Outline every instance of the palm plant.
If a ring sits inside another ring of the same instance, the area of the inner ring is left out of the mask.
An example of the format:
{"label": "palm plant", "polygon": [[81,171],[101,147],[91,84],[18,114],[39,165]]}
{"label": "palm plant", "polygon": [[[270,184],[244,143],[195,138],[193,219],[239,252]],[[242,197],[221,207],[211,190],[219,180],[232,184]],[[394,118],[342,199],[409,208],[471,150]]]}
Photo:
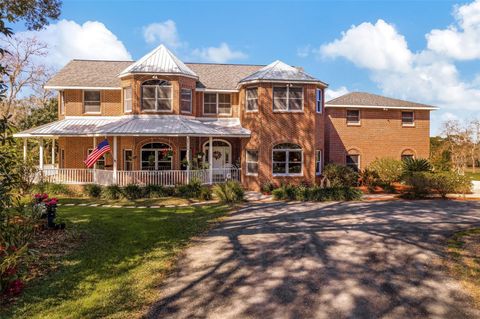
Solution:
{"label": "palm plant", "polygon": [[415,172],[429,172],[432,170],[432,166],[430,163],[427,159],[417,158],[419,159],[413,158],[407,158],[403,160],[403,174],[407,174]]}

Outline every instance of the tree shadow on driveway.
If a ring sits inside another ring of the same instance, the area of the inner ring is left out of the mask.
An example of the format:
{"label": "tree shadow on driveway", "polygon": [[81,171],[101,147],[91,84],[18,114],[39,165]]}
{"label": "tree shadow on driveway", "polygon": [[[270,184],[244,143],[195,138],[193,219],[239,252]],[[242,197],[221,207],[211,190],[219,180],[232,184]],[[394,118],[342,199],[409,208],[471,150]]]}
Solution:
{"label": "tree shadow on driveway", "polygon": [[468,318],[479,317],[480,313],[471,307],[470,298],[463,293],[459,283],[444,273],[440,261],[444,253],[444,241],[449,235],[458,230],[480,225],[480,202],[424,201],[355,202],[349,203],[258,203],[238,211],[187,249],[179,261],[177,271],[160,287],[161,297],[149,311],[146,317],[155,318],[387,318]]}

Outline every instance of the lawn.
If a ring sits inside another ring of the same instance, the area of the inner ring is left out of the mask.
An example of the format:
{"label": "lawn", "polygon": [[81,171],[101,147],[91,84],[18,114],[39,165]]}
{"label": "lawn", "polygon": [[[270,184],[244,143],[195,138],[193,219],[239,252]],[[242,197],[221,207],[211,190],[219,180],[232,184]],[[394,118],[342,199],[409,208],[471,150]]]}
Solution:
{"label": "lawn", "polygon": [[173,266],[175,258],[193,236],[204,231],[215,221],[226,214],[226,206],[211,206],[151,209],[135,209],[92,207],[61,207],[58,214],[61,219],[67,222],[67,227],[82,235],[82,243],[70,253],[60,258],[60,268],[44,277],[30,282],[22,297],[12,306],[0,309],[0,318],[130,318],[139,317],[156,298],[159,292],[158,285]]}
{"label": "lawn", "polygon": [[471,179],[472,180],[480,181],[480,173],[477,169],[477,172],[473,173],[474,172],[465,172],[465,175]]}
{"label": "lawn", "polygon": [[457,233],[449,240],[447,249],[448,253],[447,263],[447,268],[452,275],[460,280],[465,288],[470,294],[472,296],[476,306],[480,308],[480,227]]}

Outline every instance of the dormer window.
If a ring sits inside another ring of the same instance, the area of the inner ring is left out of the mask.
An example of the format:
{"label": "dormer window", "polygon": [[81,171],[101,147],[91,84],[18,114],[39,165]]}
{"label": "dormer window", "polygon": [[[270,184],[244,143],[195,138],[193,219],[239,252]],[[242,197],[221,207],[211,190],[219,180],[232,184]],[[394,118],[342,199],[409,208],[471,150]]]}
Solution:
{"label": "dormer window", "polygon": [[148,80],[142,84],[142,111],[152,112],[172,112],[172,86],[171,82],[163,80]]}

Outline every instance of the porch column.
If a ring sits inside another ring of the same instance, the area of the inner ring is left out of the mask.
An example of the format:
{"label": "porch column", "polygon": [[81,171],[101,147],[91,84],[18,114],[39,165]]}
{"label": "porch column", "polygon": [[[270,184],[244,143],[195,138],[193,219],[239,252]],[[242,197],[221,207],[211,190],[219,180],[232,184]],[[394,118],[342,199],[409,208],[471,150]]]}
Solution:
{"label": "porch column", "polygon": [[44,142],[42,137],[39,142],[39,169],[42,170],[44,169]]}
{"label": "porch column", "polygon": [[209,139],[209,152],[208,156],[209,166],[209,184],[213,184],[213,137],[210,136]]}
{"label": "porch column", "polygon": [[[95,161],[93,168],[93,182],[96,183],[97,183],[96,172],[97,165]],[[97,140],[95,136],[93,138],[93,148],[91,149],[95,150],[97,146]]]}
{"label": "porch column", "polygon": [[28,142],[27,138],[24,138],[23,151],[23,161],[26,162],[27,160],[28,144]]}
{"label": "porch column", "polygon": [[187,166],[186,171],[187,169],[187,183],[191,182],[190,181],[190,155],[191,157],[190,150],[190,136],[186,136],[186,150]]}
{"label": "porch column", "polygon": [[51,156],[51,160],[52,168],[55,168],[55,139],[52,139],[52,145]]}
{"label": "porch column", "polygon": [[117,136],[114,136],[113,139],[113,184],[116,185],[117,183]]}

